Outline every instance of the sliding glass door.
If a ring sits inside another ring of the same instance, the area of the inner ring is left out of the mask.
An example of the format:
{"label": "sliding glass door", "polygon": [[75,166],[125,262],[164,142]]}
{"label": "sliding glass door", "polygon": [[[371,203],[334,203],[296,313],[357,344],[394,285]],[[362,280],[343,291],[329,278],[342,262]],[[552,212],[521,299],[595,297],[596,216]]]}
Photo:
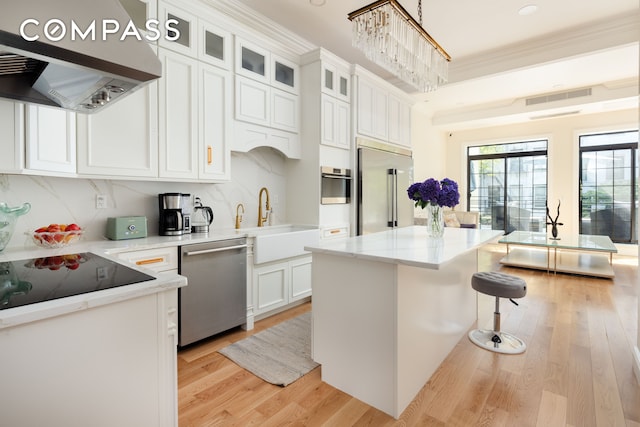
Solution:
{"label": "sliding glass door", "polygon": [[471,211],[480,212],[480,228],[502,230],[507,234],[515,230],[530,231],[546,231],[546,213],[545,206],[547,194],[547,140],[474,147],[470,147],[468,153],[468,189],[467,205]]}
{"label": "sliding glass door", "polygon": [[624,243],[637,243],[638,161],[637,147],[638,143],[638,131],[580,136],[580,234],[603,235],[609,236],[613,242]]}

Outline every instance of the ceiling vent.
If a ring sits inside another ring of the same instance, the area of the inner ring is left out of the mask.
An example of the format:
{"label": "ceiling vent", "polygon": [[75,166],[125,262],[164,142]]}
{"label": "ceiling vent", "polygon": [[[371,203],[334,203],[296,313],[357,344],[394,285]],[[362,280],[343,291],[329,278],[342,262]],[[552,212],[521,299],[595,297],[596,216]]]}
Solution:
{"label": "ceiling vent", "polygon": [[526,99],[526,106],[534,105],[551,102],[582,97],[588,96],[592,96],[592,88],[584,88],[575,90],[551,94],[544,95]]}

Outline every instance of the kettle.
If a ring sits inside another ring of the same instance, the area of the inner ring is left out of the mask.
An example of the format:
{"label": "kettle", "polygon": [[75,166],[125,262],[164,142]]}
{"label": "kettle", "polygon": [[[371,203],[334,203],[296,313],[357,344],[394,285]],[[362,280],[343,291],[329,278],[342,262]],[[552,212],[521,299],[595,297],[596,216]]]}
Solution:
{"label": "kettle", "polygon": [[9,207],[5,202],[0,202],[0,251],[2,251],[7,245],[13,234],[16,222],[19,216],[26,214],[30,211],[31,205],[27,202],[20,206],[14,207]]}
{"label": "kettle", "polygon": [[208,233],[210,224],[213,222],[214,216],[212,208],[207,206],[203,206],[199,197],[195,197],[194,206],[191,216],[192,232],[195,233]]}

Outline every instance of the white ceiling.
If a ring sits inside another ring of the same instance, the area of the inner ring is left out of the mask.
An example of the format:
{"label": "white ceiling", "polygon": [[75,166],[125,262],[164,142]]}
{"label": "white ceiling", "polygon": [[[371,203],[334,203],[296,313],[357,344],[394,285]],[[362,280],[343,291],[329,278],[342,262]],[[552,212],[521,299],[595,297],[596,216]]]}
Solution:
{"label": "white ceiling", "polygon": [[[431,94],[413,93],[422,110],[433,119],[433,123],[449,130],[517,121],[540,115],[576,111],[587,112],[636,107],[637,103],[639,66],[638,62],[640,18],[638,0],[422,0],[423,27],[451,56],[449,83]],[[356,49],[351,46],[351,28],[347,14],[368,4],[370,0],[327,0],[323,6],[314,6],[307,0],[238,0],[242,3],[302,37],[312,44],[323,47],[350,62],[359,64],[410,92],[410,88],[394,79],[389,73],[370,62]],[[582,87],[594,87],[592,96],[587,99],[546,105],[527,110],[523,108],[524,98],[547,93],[559,92]],[[403,7],[417,19],[418,0],[399,0]],[[535,4],[539,8],[533,15],[521,16],[517,11],[527,4]]]}

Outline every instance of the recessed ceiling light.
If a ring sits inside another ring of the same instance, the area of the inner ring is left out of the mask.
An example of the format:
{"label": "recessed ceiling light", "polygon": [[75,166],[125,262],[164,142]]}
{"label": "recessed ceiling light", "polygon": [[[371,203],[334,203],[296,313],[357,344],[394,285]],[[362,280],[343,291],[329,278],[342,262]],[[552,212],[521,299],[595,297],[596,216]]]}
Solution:
{"label": "recessed ceiling light", "polygon": [[526,5],[520,9],[519,8],[518,14],[522,16],[530,15],[534,13],[538,10],[538,6],[534,4],[528,4],[530,5]]}
{"label": "recessed ceiling light", "polygon": [[310,4],[316,6],[323,6],[326,2],[326,0],[309,0]]}

